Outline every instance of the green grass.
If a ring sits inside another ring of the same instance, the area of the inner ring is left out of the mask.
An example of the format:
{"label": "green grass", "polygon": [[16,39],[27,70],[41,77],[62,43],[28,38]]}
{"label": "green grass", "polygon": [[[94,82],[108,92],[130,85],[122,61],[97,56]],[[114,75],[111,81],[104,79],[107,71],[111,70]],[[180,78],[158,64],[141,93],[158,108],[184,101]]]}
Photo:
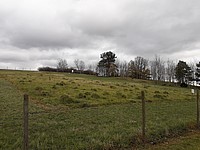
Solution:
{"label": "green grass", "polygon": [[169,139],[166,141],[157,145],[151,146],[153,145],[150,145],[146,146],[146,149],[153,150],[170,150],[168,149],[173,150],[185,150],[183,149],[190,150],[200,150],[200,132],[198,131],[193,132],[195,131],[193,131],[176,138]]}
{"label": "green grass", "polygon": [[118,78],[107,78],[75,74],[53,73],[30,72],[10,71],[6,72],[1,71],[0,75],[17,87],[21,91],[30,95],[32,99],[42,104],[47,105],[47,104],[53,106],[64,105],[68,107],[82,107],[95,106],[126,103],[133,102],[140,99],[141,90],[145,90],[146,99],[150,101],[161,100],[191,100],[191,95],[190,90],[176,87],[164,86],[157,85],[151,81],[141,80],[137,80]]}
{"label": "green grass", "polygon": [[0,124],[2,132],[0,132],[0,149],[22,149],[22,139],[23,135],[22,128],[22,109],[23,93],[28,93],[30,97],[29,132],[30,149],[121,149],[130,149],[136,146],[140,147],[141,133],[141,108],[140,95],[141,89],[145,91],[147,103],[146,102],[147,134],[147,141],[151,143],[156,143],[164,140],[170,137],[179,135],[194,127],[196,117],[195,112],[195,103],[190,94],[190,89],[187,89],[170,86],[157,85],[150,81],[115,78],[100,78],[93,76],[58,73],[24,72],[18,71],[0,71],[0,108],[1,119]]}
{"label": "green grass", "polygon": [[8,149],[6,148],[13,149],[22,149],[21,145],[22,143],[22,134],[23,136],[22,127],[22,102],[21,100],[20,102],[21,96],[15,88],[9,83],[1,79],[0,80],[0,149]]}

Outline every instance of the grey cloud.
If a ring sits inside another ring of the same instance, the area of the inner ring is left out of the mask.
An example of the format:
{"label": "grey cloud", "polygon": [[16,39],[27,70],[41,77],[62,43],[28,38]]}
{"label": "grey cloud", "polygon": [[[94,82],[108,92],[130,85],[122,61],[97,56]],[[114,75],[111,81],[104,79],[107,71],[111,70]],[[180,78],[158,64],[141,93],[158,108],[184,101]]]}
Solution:
{"label": "grey cloud", "polygon": [[[200,48],[200,32],[199,28],[200,24],[200,1],[196,0],[159,0],[103,0],[99,1],[95,0],[67,0],[69,1],[61,0],[58,2],[55,0],[41,0],[17,1],[8,0],[7,3],[0,1],[0,57],[2,62],[7,62],[11,60],[20,62],[24,56],[29,57],[29,60],[34,62],[38,60],[39,64],[48,64],[49,58],[49,64],[53,64],[58,57],[66,57],[71,63],[75,57],[83,57],[84,60],[90,60],[98,58],[100,53],[107,50],[112,50],[124,57],[127,56],[127,58],[138,55],[147,57],[152,57],[152,55],[158,54],[175,58],[172,54],[179,56],[180,52],[193,51]],[[3,49],[9,49],[10,46],[13,53],[19,52],[17,55],[6,53],[2,53]],[[23,54],[18,51],[28,51]],[[195,56],[200,57],[197,53],[194,53]]]}

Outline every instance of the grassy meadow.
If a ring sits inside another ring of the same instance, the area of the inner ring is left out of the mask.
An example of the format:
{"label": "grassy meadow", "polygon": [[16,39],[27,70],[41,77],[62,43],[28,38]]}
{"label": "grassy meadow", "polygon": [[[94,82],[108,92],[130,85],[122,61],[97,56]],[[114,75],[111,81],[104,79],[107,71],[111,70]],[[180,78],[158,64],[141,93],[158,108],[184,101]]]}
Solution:
{"label": "grassy meadow", "polygon": [[195,126],[196,110],[195,98],[191,93],[190,88],[181,88],[172,84],[164,83],[157,83],[153,81],[139,80],[123,78],[108,78],[76,74],[37,72],[19,71],[5,71],[0,71],[0,108],[0,115],[1,119],[0,124],[1,129],[0,136],[0,149],[22,149],[22,139],[23,135],[22,128],[22,111],[23,94],[26,93],[30,96],[29,117],[29,145],[30,149],[118,149],[131,149],[136,147],[142,150],[141,143],[141,127],[142,123],[141,112],[141,91],[145,91],[147,122],[146,129],[147,141],[153,144],[165,140],[170,137],[180,135]]}

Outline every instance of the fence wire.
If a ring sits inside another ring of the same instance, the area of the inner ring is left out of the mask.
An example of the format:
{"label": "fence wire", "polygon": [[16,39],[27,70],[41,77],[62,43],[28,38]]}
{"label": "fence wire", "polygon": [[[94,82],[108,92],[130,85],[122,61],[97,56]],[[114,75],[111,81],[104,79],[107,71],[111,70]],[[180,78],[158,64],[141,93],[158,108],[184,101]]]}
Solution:
{"label": "fence wire", "polygon": [[[42,110],[33,104],[30,104],[29,109],[29,148],[32,149],[110,149],[116,149],[133,147],[141,142],[142,138],[142,106],[141,99],[130,103],[84,108],[71,109],[64,111],[48,111]],[[196,97],[194,96],[188,99],[180,101],[172,100],[164,100],[160,99],[153,101],[146,100],[145,108],[146,114],[146,126],[145,130],[146,136],[146,142],[156,143],[171,137],[179,135],[191,129],[195,128],[197,115],[196,112]],[[23,107],[13,107],[11,102],[10,109],[6,102],[2,102],[1,105],[6,104],[9,109],[1,110],[1,116],[0,125],[1,129],[0,144],[0,149],[22,149],[23,145]],[[23,105],[22,98],[18,105]]]}

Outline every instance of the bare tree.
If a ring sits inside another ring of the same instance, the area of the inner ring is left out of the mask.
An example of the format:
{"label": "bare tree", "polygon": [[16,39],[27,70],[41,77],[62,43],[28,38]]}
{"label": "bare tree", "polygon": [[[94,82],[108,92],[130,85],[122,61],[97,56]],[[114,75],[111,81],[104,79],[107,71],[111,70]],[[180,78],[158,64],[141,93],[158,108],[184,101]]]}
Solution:
{"label": "bare tree", "polygon": [[59,71],[65,71],[68,67],[67,61],[64,59],[59,59],[57,65],[58,72]]}
{"label": "bare tree", "polygon": [[75,58],[74,63],[77,69],[80,73],[85,69],[85,62],[81,60],[77,59],[76,60]]}
{"label": "bare tree", "polygon": [[165,81],[165,63],[160,57],[160,56],[155,55],[155,59],[152,61],[151,62],[151,73],[153,80],[164,81]]}
{"label": "bare tree", "polygon": [[148,68],[148,60],[142,57],[138,57],[140,56],[136,57],[134,61],[131,60],[128,65],[129,69],[129,76],[133,77],[131,78],[144,79],[148,79],[150,76],[150,70]]}
{"label": "bare tree", "polygon": [[136,78],[139,79],[145,79],[146,77],[145,72],[148,66],[148,60],[142,57],[137,56],[135,59],[134,63],[136,70]]}
{"label": "bare tree", "polygon": [[135,66],[134,61],[131,60],[128,64],[128,69],[129,75],[131,78],[135,78],[135,70],[136,70]]}
{"label": "bare tree", "polygon": [[84,61],[80,60],[79,65],[80,72],[81,70],[82,72],[85,68],[85,64]]}
{"label": "bare tree", "polygon": [[121,63],[119,59],[118,61],[117,59],[116,64],[118,66],[119,72],[119,76],[124,77],[128,77],[128,65],[127,61],[122,61]]}
{"label": "bare tree", "polygon": [[175,65],[174,61],[168,59],[166,69],[166,76],[167,74],[166,78],[167,76],[167,81],[172,82],[174,82],[175,78],[175,73],[176,63]]}
{"label": "bare tree", "polygon": [[76,65],[77,70],[80,70],[80,65],[79,67],[80,61],[79,59],[75,59],[74,61],[75,67]]}

